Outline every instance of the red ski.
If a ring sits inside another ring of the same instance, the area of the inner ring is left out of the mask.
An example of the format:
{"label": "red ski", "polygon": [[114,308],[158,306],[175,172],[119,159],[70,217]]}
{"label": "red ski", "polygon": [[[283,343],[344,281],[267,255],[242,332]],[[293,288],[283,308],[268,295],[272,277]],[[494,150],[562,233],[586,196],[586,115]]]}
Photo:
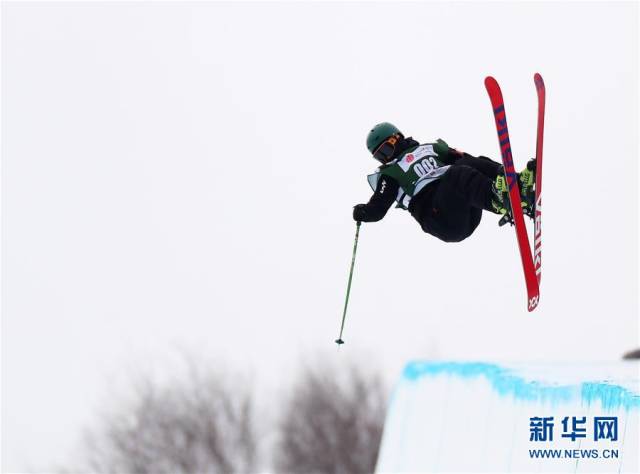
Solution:
{"label": "red ski", "polygon": [[[492,105],[506,178],[509,189],[509,196],[511,205],[513,222],[514,223],[526,284],[528,299],[527,309],[531,312],[536,308],[539,302],[539,287],[524,219],[521,205],[520,192],[512,155],[504,103],[501,90],[496,80],[489,75],[485,80],[485,86],[489,95]],[[536,195],[540,191],[537,183]],[[541,174],[537,174],[537,179],[540,179]]]}
{"label": "red ski", "polygon": [[535,191],[534,222],[534,263],[538,284],[540,286],[541,276],[541,247],[542,243],[541,236],[542,219],[541,215],[542,209],[541,201],[542,179],[543,141],[546,90],[541,74],[537,73],[534,76],[534,82],[536,87],[538,99],[537,139],[536,146],[536,187]]}

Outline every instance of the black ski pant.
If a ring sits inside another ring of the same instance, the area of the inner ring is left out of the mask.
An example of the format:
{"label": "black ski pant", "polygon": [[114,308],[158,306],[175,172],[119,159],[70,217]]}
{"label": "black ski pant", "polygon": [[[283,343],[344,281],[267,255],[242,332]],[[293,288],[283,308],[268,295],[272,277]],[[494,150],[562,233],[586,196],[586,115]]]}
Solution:
{"label": "black ski pant", "polygon": [[458,159],[440,179],[428,185],[412,199],[409,209],[412,215],[419,223],[424,232],[428,233],[446,242],[459,242],[471,235],[480,223],[483,209],[491,210],[492,184],[498,174],[502,172],[502,165],[486,157],[476,157],[466,154],[462,158]]}

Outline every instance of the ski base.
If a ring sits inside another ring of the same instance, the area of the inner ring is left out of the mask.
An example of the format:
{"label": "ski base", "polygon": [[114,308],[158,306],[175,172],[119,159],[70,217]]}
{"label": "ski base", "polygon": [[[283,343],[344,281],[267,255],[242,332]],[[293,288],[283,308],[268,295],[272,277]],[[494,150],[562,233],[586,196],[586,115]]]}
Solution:
{"label": "ski base", "polygon": [[511,205],[512,218],[515,229],[525,280],[527,292],[527,308],[529,312],[535,310],[539,303],[540,295],[538,281],[535,268],[521,204],[520,191],[512,155],[504,102],[501,90],[497,82],[492,76],[485,78],[485,85],[492,105],[505,174],[509,190],[509,197]]}

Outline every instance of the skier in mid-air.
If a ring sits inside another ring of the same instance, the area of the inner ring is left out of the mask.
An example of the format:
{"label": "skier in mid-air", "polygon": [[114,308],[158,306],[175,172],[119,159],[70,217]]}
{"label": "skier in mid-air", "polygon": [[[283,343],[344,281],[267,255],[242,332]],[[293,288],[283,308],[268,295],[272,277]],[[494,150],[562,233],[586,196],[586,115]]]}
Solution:
{"label": "skier in mid-air", "polygon": [[[480,223],[483,210],[504,216],[502,222],[508,221],[511,215],[507,183],[502,165],[484,156],[476,157],[449,147],[444,141],[439,139],[434,143],[420,144],[411,137],[406,137],[392,124],[385,122],[374,126],[367,136],[366,144],[370,153],[382,164],[375,173],[367,177],[374,192],[368,203],[355,205],[352,218],[359,222],[373,222],[381,220],[395,200],[398,207],[409,211],[424,231],[446,242],[459,242],[470,236]],[[529,216],[533,216],[535,173],[535,160],[531,160],[518,176],[523,212]]]}

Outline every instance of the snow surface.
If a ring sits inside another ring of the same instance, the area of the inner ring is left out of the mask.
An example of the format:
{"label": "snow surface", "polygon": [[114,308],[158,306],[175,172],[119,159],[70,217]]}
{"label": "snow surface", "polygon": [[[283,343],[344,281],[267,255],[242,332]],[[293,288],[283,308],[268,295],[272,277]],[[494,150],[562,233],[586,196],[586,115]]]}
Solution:
{"label": "snow surface", "polygon": [[[376,472],[448,472],[452,471],[547,472],[639,472],[640,364],[631,361],[612,363],[513,364],[502,365],[476,362],[412,362],[407,365],[393,395],[388,413]],[[535,459],[530,457],[530,449],[598,450],[600,458]],[[618,417],[618,440],[594,439],[594,416]],[[531,417],[554,417],[553,441],[531,441]],[[585,418],[586,437],[573,440],[561,435],[571,433],[572,417]],[[602,458],[603,450],[618,450],[618,458]],[[562,419],[569,417],[569,431],[563,431]]]}

